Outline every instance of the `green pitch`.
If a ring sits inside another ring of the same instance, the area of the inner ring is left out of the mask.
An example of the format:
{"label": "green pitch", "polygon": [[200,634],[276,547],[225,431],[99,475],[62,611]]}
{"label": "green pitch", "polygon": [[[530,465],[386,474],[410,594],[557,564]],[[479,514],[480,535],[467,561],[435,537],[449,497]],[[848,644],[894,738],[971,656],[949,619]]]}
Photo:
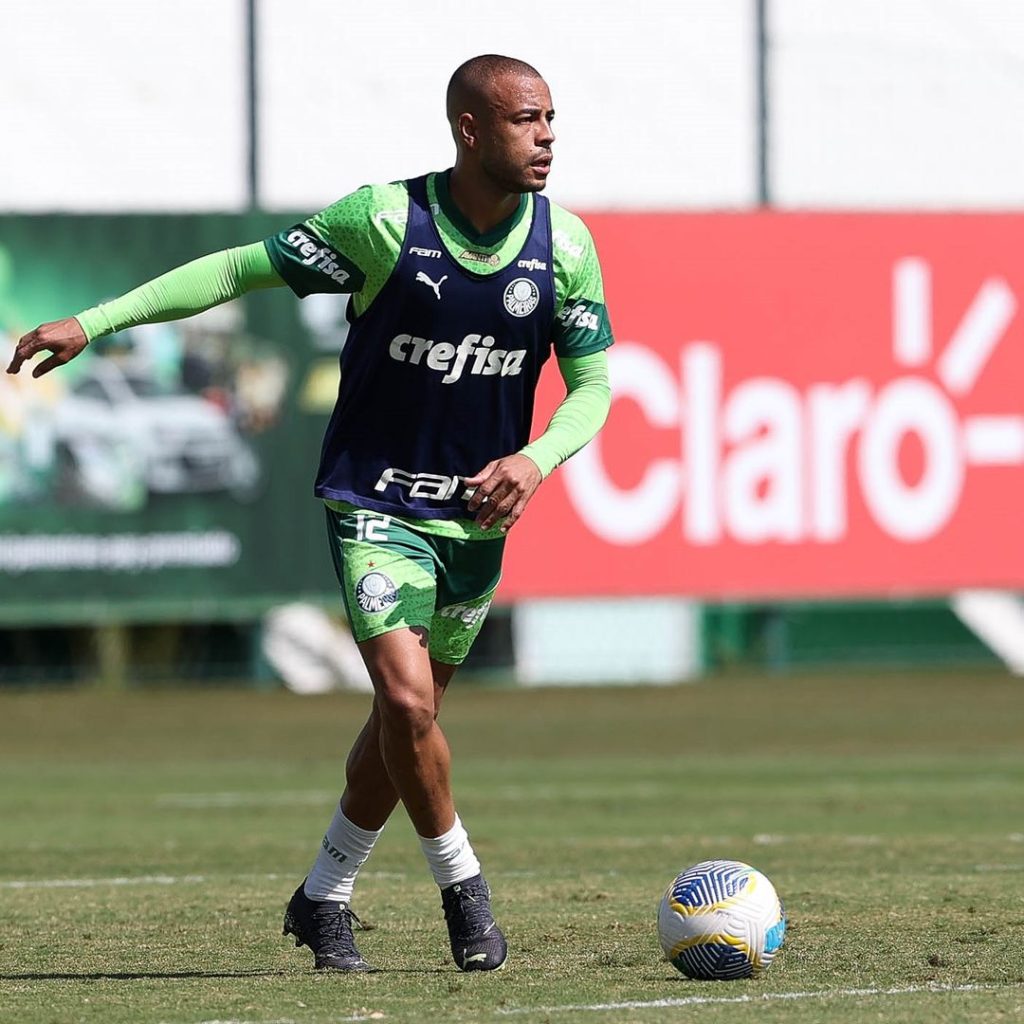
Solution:
{"label": "green pitch", "polygon": [[[236,692],[145,692],[121,698],[82,694],[0,695],[0,1021],[105,1024],[233,1022],[320,1024],[359,1020],[566,1024],[640,1022],[1007,1022],[1024,1016],[1024,684],[996,674],[944,673],[915,677],[893,674],[723,681],[666,689],[503,692],[452,688],[444,717],[455,754],[457,802],[494,889],[494,904],[513,951],[505,972],[463,976],[450,963],[438,897],[407,823],[396,816],[367,866],[354,907],[375,928],[360,934],[363,953],[385,970],[369,977],[313,976],[309,955],[279,936],[283,906],[310,863],[340,784],[340,762],[365,713],[366,697],[311,698]],[[690,983],[661,959],[654,928],[655,903],[678,869],[712,856],[747,860],[768,874],[787,903],[790,925],[783,953],[762,981]]]}

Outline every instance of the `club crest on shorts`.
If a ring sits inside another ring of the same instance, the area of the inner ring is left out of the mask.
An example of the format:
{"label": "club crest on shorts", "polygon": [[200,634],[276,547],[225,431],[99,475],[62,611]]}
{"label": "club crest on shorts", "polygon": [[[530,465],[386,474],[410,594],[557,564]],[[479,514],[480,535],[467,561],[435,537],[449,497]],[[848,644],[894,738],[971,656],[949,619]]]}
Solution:
{"label": "club crest on shorts", "polygon": [[366,613],[379,613],[393,606],[397,600],[397,591],[393,582],[388,576],[380,572],[373,571],[367,573],[360,578],[356,585],[356,600],[361,610]]}
{"label": "club crest on shorts", "polygon": [[516,317],[525,317],[535,310],[540,300],[540,292],[536,284],[528,278],[516,278],[506,288],[503,295],[504,306],[509,313]]}

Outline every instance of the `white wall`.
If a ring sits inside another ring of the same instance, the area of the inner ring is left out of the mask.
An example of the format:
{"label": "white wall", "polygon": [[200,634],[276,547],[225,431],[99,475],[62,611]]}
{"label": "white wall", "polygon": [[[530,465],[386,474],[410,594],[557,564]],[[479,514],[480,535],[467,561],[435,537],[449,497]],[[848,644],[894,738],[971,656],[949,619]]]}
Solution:
{"label": "white wall", "polygon": [[[755,195],[751,7],[748,0],[643,0],[626,8],[614,0],[521,0],[514,8],[471,0],[397,0],[377,5],[327,0],[260,0],[262,202],[270,208],[316,209],[363,182],[395,178],[450,164],[453,148],[442,111],[446,81],[459,62],[480,52],[507,52],[536,64],[551,84],[558,115],[557,163],[550,192],[564,203],[587,208],[745,205]],[[0,209],[238,208],[245,203],[246,179],[243,0],[176,0],[175,4],[68,0],[5,0],[0,27],[0,97],[0,136],[10,151],[31,155],[0,170]]]}
{"label": "white wall", "polygon": [[703,669],[700,605],[681,598],[631,598],[627,599],[543,599],[517,602],[513,614],[513,642],[516,655],[516,680],[526,686],[624,684],[671,684],[698,677]]}
{"label": "white wall", "polygon": [[893,207],[998,207],[1024,205],[1024,135],[1020,123],[1024,100],[1024,1],[1014,0],[771,0],[772,181],[775,201],[784,206]]}
{"label": "white wall", "polygon": [[556,161],[549,191],[552,197],[578,209],[748,205],[755,195],[753,46],[752,5],[748,0],[642,0],[625,6],[616,0],[521,0],[514,6],[465,0],[396,0],[380,5],[291,0],[287,3],[263,2],[261,17],[263,104],[263,197],[268,207],[319,207],[362,183],[403,177],[451,164],[454,151],[444,114],[444,92],[451,73],[463,60],[483,52],[505,53],[533,63],[549,81],[556,111]]}
{"label": "white wall", "polygon": [[[535,63],[550,81],[558,114],[553,197],[577,209],[743,207],[755,202],[753,0],[522,0],[513,8],[487,0],[392,0],[385,4],[357,4],[349,0],[260,0],[262,204],[313,210],[362,182],[403,176],[449,163],[452,149],[443,116],[443,91],[450,72],[464,58],[483,51],[509,52]],[[999,208],[1024,205],[1024,134],[1017,123],[1024,101],[1024,0],[770,0],[773,196],[783,206]],[[238,209],[247,202],[244,0],[2,0],[0,21],[0,209],[47,210]]]}
{"label": "white wall", "polygon": [[0,209],[38,210],[86,210],[233,209],[244,204],[246,175],[243,6],[236,0],[176,0],[172,3],[142,3],[132,0],[5,0],[0,5]]}

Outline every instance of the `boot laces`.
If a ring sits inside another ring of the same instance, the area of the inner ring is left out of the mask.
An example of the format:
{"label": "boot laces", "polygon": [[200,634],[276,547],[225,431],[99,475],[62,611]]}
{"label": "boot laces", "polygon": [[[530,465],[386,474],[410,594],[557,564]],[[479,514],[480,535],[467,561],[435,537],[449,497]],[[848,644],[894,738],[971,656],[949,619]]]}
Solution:
{"label": "boot laces", "polygon": [[338,949],[341,953],[358,955],[355,945],[352,924],[354,920],[361,928],[365,927],[356,915],[348,907],[342,906],[339,911],[336,904],[323,902],[316,905],[312,915],[317,931],[323,945]]}
{"label": "boot laces", "polygon": [[445,908],[445,918],[448,923],[456,925],[461,936],[468,939],[486,931],[494,920],[489,905],[489,891],[486,884],[469,887],[464,885],[453,886],[448,892],[449,896]]}

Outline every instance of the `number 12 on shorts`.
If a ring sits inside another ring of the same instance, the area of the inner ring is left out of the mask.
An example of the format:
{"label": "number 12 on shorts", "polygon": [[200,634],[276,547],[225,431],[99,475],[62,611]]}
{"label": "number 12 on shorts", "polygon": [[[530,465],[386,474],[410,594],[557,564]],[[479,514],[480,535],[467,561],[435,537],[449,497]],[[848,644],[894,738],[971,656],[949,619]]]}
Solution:
{"label": "number 12 on shorts", "polygon": [[392,517],[359,512],[356,515],[356,539],[360,541],[375,542],[386,542],[388,538],[387,530],[391,522]]}

